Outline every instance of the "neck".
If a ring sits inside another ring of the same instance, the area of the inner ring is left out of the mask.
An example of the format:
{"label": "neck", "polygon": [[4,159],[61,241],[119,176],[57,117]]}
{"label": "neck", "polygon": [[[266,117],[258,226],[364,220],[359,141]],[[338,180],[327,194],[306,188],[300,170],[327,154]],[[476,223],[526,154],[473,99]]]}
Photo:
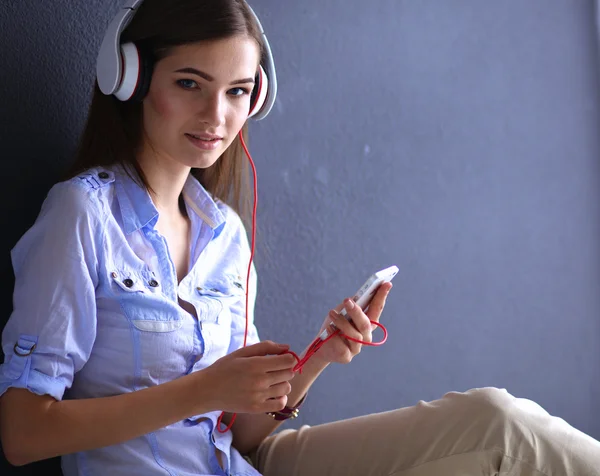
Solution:
{"label": "neck", "polygon": [[179,204],[179,199],[186,181],[192,168],[183,165],[171,160],[167,160],[158,157],[154,154],[143,153],[138,155],[138,162],[146,177],[148,183],[151,189],[150,194],[153,202],[159,213],[164,212],[170,215],[174,213],[179,213],[180,209]]}

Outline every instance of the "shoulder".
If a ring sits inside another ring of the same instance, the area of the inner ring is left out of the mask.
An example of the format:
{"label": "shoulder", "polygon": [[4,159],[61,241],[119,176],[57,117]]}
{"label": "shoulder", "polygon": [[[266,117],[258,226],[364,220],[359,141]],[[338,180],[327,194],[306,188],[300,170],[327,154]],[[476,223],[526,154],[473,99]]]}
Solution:
{"label": "shoulder", "polygon": [[114,172],[101,168],[92,168],[70,179],[55,184],[50,190],[42,206],[40,215],[52,214],[59,215],[65,219],[77,217],[100,218],[104,213],[103,203],[112,190],[115,179]]}
{"label": "shoulder", "polygon": [[74,185],[78,185],[83,190],[90,192],[98,191],[107,188],[111,188],[115,181],[115,175],[113,171],[109,169],[99,167],[90,169],[80,174],[65,182]]}
{"label": "shoulder", "polygon": [[37,218],[34,223],[19,240],[12,251],[14,265],[18,266],[30,254],[30,250],[37,250],[38,254],[52,254],[55,258],[66,255],[77,256],[81,249],[90,250],[98,249],[103,240],[105,224],[107,215],[106,208],[103,203],[102,193],[110,187],[114,177],[111,173],[104,174],[101,170],[94,169],[54,185],[47,194]]}

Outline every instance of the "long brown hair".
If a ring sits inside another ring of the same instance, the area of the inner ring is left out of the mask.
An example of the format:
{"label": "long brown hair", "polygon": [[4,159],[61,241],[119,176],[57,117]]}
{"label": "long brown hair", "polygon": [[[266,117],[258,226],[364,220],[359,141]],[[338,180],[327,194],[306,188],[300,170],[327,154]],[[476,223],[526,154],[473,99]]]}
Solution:
{"label": "long brown hair", "polygon": [[[245,35],[256,40],[263,57],[264,47],[260,32],[245,0],[144,0],[133,19],[121,36],[121,42],[134,42],[156,61],[168,56],[171,48],[200,41],[222,39],[238,35]],[[142,133],[142,104],[138,102],[122,102],[113,96],[104,96],[96,83],[86,123],[77,149],[75,161],[68,173],[68,177],[72,177],[83,171],[96,166],[125,165],[126,170],[133,169],[138,175],[132,178],[149,190],[149,185],[135,158],[135,152],[141,143]],[[192,169],[192,173],[209,193],[227,203],[240,214],[246,223],[249,217],[251,198],[249,191],[249,179],[248,168],[240,141],[237,136],[232,143],[213,166],[205,169]],[[244,140],[248,137],[247,125],[243,125]]]}

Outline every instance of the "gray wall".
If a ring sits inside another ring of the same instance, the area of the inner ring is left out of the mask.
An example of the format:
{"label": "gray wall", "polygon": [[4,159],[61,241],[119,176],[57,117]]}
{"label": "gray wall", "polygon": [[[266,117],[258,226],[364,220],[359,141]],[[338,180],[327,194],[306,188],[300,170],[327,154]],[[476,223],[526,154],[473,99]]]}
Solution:
{"label": "gray wall", "polygon": [[307,344],[327,309],[352,292],[371,271],[395,263],[401,268],[383,318],[391,335],[383,348],[367,348],[351,365],[330,367],[313,389],[299,423],[312,424],[416,403],[420,399],[435,399],[447,391],[483,386],[505,387],[515,395],[530,398],[582,430],[600,438],[600,205],[598,66],[593,2],[558,0],[455,0],[347,2],[342,0],[290,2],[254,1],[272,41],[279,68],[280,96],[274,117],[255,125],[253,147],[259,170],[263,248],[270,250],[258,262],[262,276],[257,318],[263,337],[288,342],[300,351]]}
{"label": "gray wall", "polygon": [[[301,1],[252,0],[274,48],[281,90],[273,116],[252,126],[251,148],[259,170],[259,249],[257,264],[260,274],[257,320],[262,337],[288,343],[298,352],[312,339],[328,309],[350,294],[372,271],[395,263],[401,268],[383,318],[391,334],[384,347],[367,349],[349,366],[332,366],[315,385],[300,417],[291,426],[324,422],[437,398],[447,391],[483,386],[505,387],[515,395],[530,398],[582,430],[600,439],[600,213],[598,60],[592,0],[451,0]],[[97,50],[105,27],[121,0],[52,1],[6,0],[0,4],[1,83],[2,203],[2,273],[10,284],[9,249],[35,217],[44,194],[68,162],[84,120]],[[10,311],[10,285],[3,290],[4,316]]]}

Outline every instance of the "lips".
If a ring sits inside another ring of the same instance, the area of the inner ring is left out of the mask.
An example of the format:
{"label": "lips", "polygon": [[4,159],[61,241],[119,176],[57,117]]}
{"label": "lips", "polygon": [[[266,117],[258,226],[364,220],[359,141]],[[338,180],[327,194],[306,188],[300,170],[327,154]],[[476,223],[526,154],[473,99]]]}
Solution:
{"label": "lips", "polygon": [[198,140],[201,140],[209,142],[214,141],[222,140],[222,137],[216,135],[204,133],[196,134],[186,133],[186,135]]}
{"label": "lips", "polygon": [[223,139],[219,136],[208,134],[203,133],[199,134],[194,134],[186,133],[185,135],[192,144],[201,150],[208,151],[217,150],[222,142]]}

